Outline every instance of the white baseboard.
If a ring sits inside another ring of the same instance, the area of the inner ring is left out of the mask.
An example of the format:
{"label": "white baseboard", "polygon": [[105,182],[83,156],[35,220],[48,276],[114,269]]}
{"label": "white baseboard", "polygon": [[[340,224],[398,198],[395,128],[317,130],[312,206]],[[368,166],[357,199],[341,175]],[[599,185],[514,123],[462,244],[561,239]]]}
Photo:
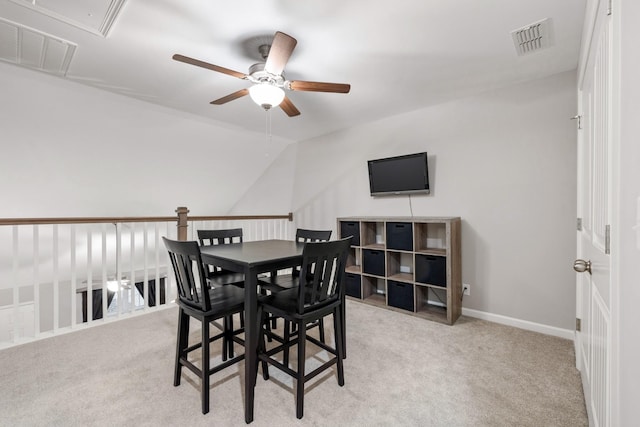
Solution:
{"label": "white baseboard", "polygon": [[575,337],[575,331],[546,325],[524,320],[514,318],[496,314],[466,308],[462,308],[462,315],[489,321],[519,328],[567,339],[573,341]]}

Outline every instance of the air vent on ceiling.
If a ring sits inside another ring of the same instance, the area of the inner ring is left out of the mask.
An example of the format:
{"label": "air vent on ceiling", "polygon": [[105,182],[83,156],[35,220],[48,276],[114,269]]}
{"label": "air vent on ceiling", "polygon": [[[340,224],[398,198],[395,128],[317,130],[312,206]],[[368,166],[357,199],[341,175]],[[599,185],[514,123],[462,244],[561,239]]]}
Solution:
{"label": "air vent on ceiling", "polygon": [[552,35],[552,27],[550,17],[542,20],[512,31],[511,33],[515,47],[519,56],[530,54],[550,46],[553,44]]}
{"label": "air vent on ceiling", "polygon": [[73,43],[7,20],[0,18],[0,60],[33,69],[60,76],[65,76],[77,46]]}

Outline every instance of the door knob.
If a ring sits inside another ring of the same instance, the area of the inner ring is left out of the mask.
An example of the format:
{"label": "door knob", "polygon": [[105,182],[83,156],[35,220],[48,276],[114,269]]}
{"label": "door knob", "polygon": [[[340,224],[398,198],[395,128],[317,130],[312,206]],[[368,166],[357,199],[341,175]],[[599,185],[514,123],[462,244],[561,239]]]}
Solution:
{"label": "door knob", "polygon": [[581,273],[585,272],[585,271],[591,274],[591,262],[590,260],[586,261],[581,259],[577,259],[574,263],[573,268],[576,272]]}

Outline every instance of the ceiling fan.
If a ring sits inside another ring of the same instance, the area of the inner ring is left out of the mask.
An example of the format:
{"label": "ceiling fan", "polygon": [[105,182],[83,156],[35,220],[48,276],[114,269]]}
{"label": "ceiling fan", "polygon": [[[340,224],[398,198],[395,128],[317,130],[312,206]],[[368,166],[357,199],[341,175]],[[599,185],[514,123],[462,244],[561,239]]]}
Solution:
{"label": "ceiling fan", "polygon": [[249,88],[242,89],[223,97],[210,102],[212,104],[221,105],[249,94],[256,103],[266,110],[279,105],[282,110],[290,117],[297,116],[300,112],[285,94],[284,90],[318,92],[347,93],[351,90],[349,84],[304,81],[295,80],[291,81],[285,79],[283,71],[297,43],[296,39],[282,32],[276,32],[270,45],[266,44],[259,46],[258,50],[264,61],[250,66],[248,74],[243,73],[178,54],[173,55],[174,60],[208,69],[241,79],[250,81],[253,85]]}

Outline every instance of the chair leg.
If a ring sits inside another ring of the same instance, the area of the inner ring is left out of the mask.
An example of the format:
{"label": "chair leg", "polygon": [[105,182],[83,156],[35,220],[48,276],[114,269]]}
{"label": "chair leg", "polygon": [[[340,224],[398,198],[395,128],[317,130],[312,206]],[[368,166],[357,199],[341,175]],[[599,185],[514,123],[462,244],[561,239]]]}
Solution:
{"label": "chair leg", "polygon": [[298,323],[297,347],[298,355],[296,386],[296,416],[299,420],[303,417],[304,399],[304,390],[305,364],[306,342],[306,324],[302,321]]}
{"label": "chair leg", "polygon": [[174,373],[174,386],[180,386],[182,366],[180,359],[184,351],[188,346],[189,326],[190,320],[189,316],[180,309],[179,314],[177,336],[176,355]]}
{"label": "chair leg", "polygon": [[227,339],[228,357],[233,359],[234,355],[234,343],[233,338],[234,324],[233,315],[229,316],[229,320],[226,331],[225,331],[227,335],[226,341]]}
{"label": "chair leg", "polygon": [[228,316],[223,317],[223,330],[222,347],[221,358],[223,362],[227,360],[228,348],[230,344],[228,338],[228,334],[227,332],[229,328],[229,325]]}
{"label": "chair leg", "polygon": [[[258,313],[258,318],[260,321],[259,333],[258,342],[258,354],[262,354],[266,352],[265,333],[265,329],[262,327],[268,323],[268,314],[264,312],[263,308],[259,308]],[[268,363],[263,360],[262,363],[263,379],[268,381],[269,377]],[[256,382],[254,378],[254,387]],[[258,358],[255,362],[258,363]],[[257,375],[257,368],[256,370],[256,377]]]}
{"label": "chair leg", "polygon": [[338,382],[339,386],[344,386],[344,378],[343,361],[344,357],[343,334],[342,315],[341,308],[339,307],[335,309],[333,314],[334,326],[334,339],[336,347],[336,359]]}
{"label": "chair leg", "polygon": [[[283,339],[285,344],[289,342],[290,341],[291,331],[291,323],[289,320],[285,320],[284,323],[284,330]],[[289,363],[289,352],[290,346],[286,345],[285,346],[283,350],[283,364],[288,367]]]}
{"label": "chair leg", "polygon": [[[269,323],[265,323],[266,326],[267,324],[267,330],[276,329],[277,327],[277,318],[275,317],[271,317],[271,321]],[[269,294],[267,292],[265,289],[261,288],[259,292],[260,294],[265,296]],[[272,338],[268,336],[267,338],[270,343],[272,339]]]}
{"label": "chair leg", "polygon": [[319,319],[318,321],[319,335],[319,339],[322,343],[326,343],[325,340],[325,332],[323,319]]}
{"label": "chair leg", "polygon": [[[270,316],[267,314],[265,318],[266,321],[263,324],[261,321],[261,327],[264,326],[264,330],[265,329],[270,332],[272,331],[271,322],[268,321],[268,320]],[[272,339],[271,335],[266,335],[267,340],[268,342],[272,342],[273,339]]]}
{"label": "chair leg", "polygon": [[202,358],[201,381],[202,414],[205,414],[209,412],[209,391],[210,377],[209,373],[210,357],[209,332],[209,321],[202,321]]}

